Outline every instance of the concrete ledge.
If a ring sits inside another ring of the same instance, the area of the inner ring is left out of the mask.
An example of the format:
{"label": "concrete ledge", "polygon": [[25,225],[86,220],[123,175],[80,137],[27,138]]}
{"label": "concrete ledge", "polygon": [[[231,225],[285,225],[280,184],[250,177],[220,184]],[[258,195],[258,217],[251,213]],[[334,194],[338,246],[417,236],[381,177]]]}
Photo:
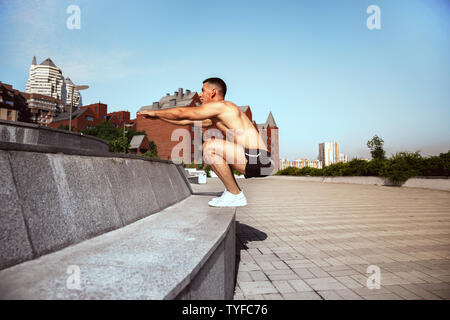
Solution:
{"label": "concrete ledge", "polygon": [[362,184],[384,186],[393,186],[410,187],[431,189],[438,190],[450,191],[450,179],[443,177],[419,177],[411,178],[401,185],[394,184],[387,179],[379,177],[370,176],[366,177],[362,176],[350,177],[352,176],[344,177],[316,177],[290,176],[272,175],[271,178],[278,179],[296,179],[300,181],[310,182],[333,183],[343,183]]}
{"label": "concrete ledge", "polygon": [[[0,299],[185,299],[232,299],[234,290],[235,254],[235,208],[212,208],[208,206],[209,196],[192,196],[162,211],[122,228],[27,262],[0,271]],[[70,265],[79,268],[80,290],[67,288],[74,276],[70,271]]]}
{"label": "concrete ledge", "polygon": [[17,143],[29,145],[45,145],[49,146],[69,148],[71,149],[94,150],[106,152],[109,150],[108,142],[105,141],[96,137],[88,136],[81,133],[39,126],[39,125],[21,122],[0,120],[0,141],[3,142]]}
{"label": "concrete ledge", "polygon": [[[2,206],[0,208],[0,270],[24,261],[36,258],[101,234],[124,226],[162,210],[190,196],[192,191],[188,182],[178,165],[168,161],[157,161],[140,157],[116,157],[117,154],[106,153],[107,156],[85,156],[57,153],[44,153],[49,147],[14,144],[9,143],[10,149],[35,149],[40,152],[0,150],[0,198]],[[83,151],[87,154],[96,153],[91,151]]]}
{"label": "concrete ledge", "polygon": [[446,178],[439,178],[421,177],[418,177],[414,178],[410,178],[401,186],[404,187],[422,188],[431,189],[442,190],[446,191],[450,191],[450,179]]}

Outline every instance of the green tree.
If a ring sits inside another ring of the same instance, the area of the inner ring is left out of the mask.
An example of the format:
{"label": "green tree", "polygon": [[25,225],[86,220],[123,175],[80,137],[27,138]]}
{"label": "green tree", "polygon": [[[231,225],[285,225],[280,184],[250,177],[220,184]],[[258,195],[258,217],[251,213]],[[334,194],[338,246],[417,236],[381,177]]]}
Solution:
{"label": "green tree", "polygon": [[127,137],[119,137],[119,138],[112,140],[109,143],[110,148],[112,152],[123,153],[127,153],[130,145],[129,140],[128,141]]}
{"label": "green tree", "polygon": [[150,141],[149,144],[150,150],[141,155],[144,156],[154,158],[159,158],[157,150],[157,147],[154,141]]}
{"label": "green tree", "polygon": [[368,147],[371,151],[371,155],[373,159],[385,160],[385,152],[383,148],[384,140],[379,137],[376,134],[371,140],[366,143]]}

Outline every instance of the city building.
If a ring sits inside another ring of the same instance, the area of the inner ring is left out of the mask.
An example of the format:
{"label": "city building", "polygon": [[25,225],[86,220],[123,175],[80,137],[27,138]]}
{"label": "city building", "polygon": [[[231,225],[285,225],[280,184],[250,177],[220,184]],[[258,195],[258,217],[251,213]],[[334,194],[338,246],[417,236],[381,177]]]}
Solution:
{"label": "city building", "polygon": [[[116,128],[120,129],[125,125],[126,129],[135,130],[136,128],[136,119],[130,120],[130,115],[129,111],[118,111],[110,113],[107,113],[107,104],[106,104],[100,102],[80,107],[72,113],[72,129],[78,131],[92,128],[100,124],[104,121],[110,121]],[[70,114],[68,111],[57,115],[50,124],[49,127],[58,128],[61,126],[69,126]]]}
{"label": "city building", "polygon": [[[274,119],[272,112],[270,112],[267,119],[265,123],[261,124],[257,124],[253,121],[254,124],[260,134],[267,145],[268,150],[271,154],[272,159],[274,159],[274,173],[279,170],[280,166],[278,161],[275,161],[275,159],[279,159],[279,129]],[[253,118],[249,117],[250,121]]]}
{"label": "city building", "polygon": [[12,85],[0,82],[0,119],[3,120],[16,121],[29,122],[31,117],[31,113],[27,106],[27,99],[23,92],[13,89]]}
{"label": "city building", "polygon": [[38,124],[44,126],[48,126],[52,122],[54,117],[61,113],[64,109],[64,105],[62,101],[58,99],[53,97],[35,93],[27,94],[29,93],[23,93],[27,100],[27,105],[30,110],[31,114],[30,122]]}
{"label": "city building", "polygon": [[106,119],[111,122],[115,124],[116,127],[120,129],[124,126],[128,129],[131,129],[136,130],[136,119],[130,119],[130,112],[126,111],[115,111],[117,112],[108,113]]}
{"label": "city building", "polygon": [[321,169],[322,167],[322,163],[318,160],[310,160],[302,158],[302,159],[293,160],[291,161],[287,159],[280,159],[279,162],[279,170],[286,169],[284,168],[291,167],[296,167],[301,169],[302,168],[307,167]]}
{"label": "city building", "polygon": [[72,102],[75,110],[81,107],[82,105],[82,98],[80,92],[75,88],[76,86],[71,80],[70,78],[65,78],[66,92],[67,92],[66,99],[66,110],[68,113],[70,109],[68,109],[72,106]]}
{"label": "city building", "polygon": [[33,57],[33,60],[29,70],[29,77],[26,86],[25,92],[30,94],[34,93],[52,97],[62,101],[63,104],[66,104],[67,93],[66,90],[66,84],[61,69],[56,66],[50,58],[48,58],[38,65],[36,62],[36,57]]}
{"label": "city building", "polygon": [[[192,147],[194,142],[194,127],[190,125],[177,125],[169,123],[159,119],[149,119],[142,116],[137,116],[136,121],[136,131],[145,131],[150,140],[153,140],[157,147],[158,155],[161,159],[170,160],[177,160],[186,157],[182,150],[176,159],[172,159],[171,155],[174,147],[178,145],[181,141],[171,141],[172,133],[177,129],[182,128],[186,129],[190,132],[191,146],[190,162],[194,162],[194,147]],[[151,105],[144,106],[138,111],[149,110],[158,110],[177,107],[195,107],[200,105],[201,103],[198,93],[188,90],[184,91],[182,87],[176,91],[172,95],[168,93],[159,100]]]}
{"label": "city building", "polygon": [[344,163],[348,162],[348,158],[347,155],[343,154],[344,153],[339,153],[339,162],[343,162]]}
{"label": "city building", "polygon": [[339,143],[335,142],[325,142],[319,144],[319,153],[318,160],[321,161],[324,167],[335,163],[339,162]]}

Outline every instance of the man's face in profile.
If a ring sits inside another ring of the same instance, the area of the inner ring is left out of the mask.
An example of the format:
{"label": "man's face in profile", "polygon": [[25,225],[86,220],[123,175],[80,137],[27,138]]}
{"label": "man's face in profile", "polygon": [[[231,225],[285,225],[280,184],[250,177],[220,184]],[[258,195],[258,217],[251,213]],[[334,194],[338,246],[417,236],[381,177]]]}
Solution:
{"label": "man's face in profile", "polygon": [[202,90],[199,96],[202,103],[207,103],[211,101],[215,92],[215,90],[213,86],[208,83],[204,83],[202,87]]}

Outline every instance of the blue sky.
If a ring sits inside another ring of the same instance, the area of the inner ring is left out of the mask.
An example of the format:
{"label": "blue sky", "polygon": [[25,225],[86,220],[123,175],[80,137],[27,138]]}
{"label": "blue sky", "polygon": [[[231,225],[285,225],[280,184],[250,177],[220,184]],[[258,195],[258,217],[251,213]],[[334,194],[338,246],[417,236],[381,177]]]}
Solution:
{"label": "blue sky", "polygon": [[[46,0],[0,0],[0,62],[0,81],[11,84],[17,89],[24,90],[32,57],[36,56],[39,63],[49,57],[77,84],[88,84],[91,88],[83,92],[83,104],[100,101],[108,104],[109,111],[129,110],[133,117],[141,106],[157,101],[166,93],[175,91],[180,87],[198,91],[204,78],[218,76],[224,79],[229,87],[227,98],[239,105],[250,105],[256,122],[263,123],[271,110],[280,129],[280,155],[291,159],[302,158],[317,159],[318,144],[325,141],[337,141],[348,157],[371,157],[365,143],[375,134],[383,138],[388,155],[400,151],[421,151],[425,156],[450,150],[450,2],[446,0],[419,0],[267,1],[166,1]],[[69,30],[66,26],[67,6],[77,4],[81,10],[81,30]],[[381,11],[381,30],[369,30],[366,26],[368,5],[378,5]]]}

